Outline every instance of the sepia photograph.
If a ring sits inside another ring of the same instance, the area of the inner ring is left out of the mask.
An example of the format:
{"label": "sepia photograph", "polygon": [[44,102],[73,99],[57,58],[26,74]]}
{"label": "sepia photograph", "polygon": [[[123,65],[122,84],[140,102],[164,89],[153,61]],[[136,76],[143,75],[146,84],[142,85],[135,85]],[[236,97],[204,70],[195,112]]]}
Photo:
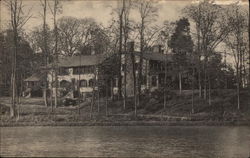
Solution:
{"label": "sepia photograph", "polygon": [[153,157],[176,158],[250,158],[250,69],[249,32],[249,0],[244,0],[0,0],[0,157]]}

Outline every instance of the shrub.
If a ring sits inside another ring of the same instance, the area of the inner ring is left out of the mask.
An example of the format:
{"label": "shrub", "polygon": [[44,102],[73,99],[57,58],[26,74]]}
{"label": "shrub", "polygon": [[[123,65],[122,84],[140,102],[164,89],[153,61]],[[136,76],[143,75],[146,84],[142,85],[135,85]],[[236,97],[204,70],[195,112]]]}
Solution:
{"label": "shrub", "polygon": [[9,114],[10,112],[10,108],[7,106],[3,104],[0,104],[0,113],[3,114]]}

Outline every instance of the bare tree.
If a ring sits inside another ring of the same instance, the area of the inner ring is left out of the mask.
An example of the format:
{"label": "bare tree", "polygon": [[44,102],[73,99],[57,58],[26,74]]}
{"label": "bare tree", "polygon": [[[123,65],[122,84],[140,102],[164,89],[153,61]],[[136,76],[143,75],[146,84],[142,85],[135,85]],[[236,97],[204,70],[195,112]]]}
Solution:
{"label": "bare tree", "polygon": [[118,64],[119,69],[118,80],[118,100],[121,96],[122,92],[122,83],[121,68],[121,57],[122,53],[123,37],[123,24],[124,18],[123,20],[125,6],[124,3],[125,5],[125,0],[123,0],[121,6],[122,6],[118,13],[119,13],[119,26],[120,24],[119,29],[119,60],[118,58],[119,62],[119,66]]}
{"label": "bare tree", "polygon": [[247,20],[248,16],[247,15],[241,7],[236,4],[233,4],[228,8],[227,15],[229,18],[227,25],[231,27],[231,31],[229,34],[228,38],[225,39],[225,41],[226,45],[230,48],[234,58],[235,66],[236,70],[237,90],[237,105],[238,111],[240,108],[240,91],[243,86],[242,81],[242,73],[241,75],[243,68],[244,54],[246,54],[247,53],[245,48],[249,46],[249,40],[245,39],[249,30],[249,24]]}
{"label": "bare tree", "polygon": [[[55,101],[54,99],[55,108],[57,108],[58,100],[57,95],[58,97],[58,75],[57,77],[58,71],[58,54],[59,56],[58,49],[58,34],[57,19],[57,15],[62,12],[62,7],[59,2],[59,0],[54,0],[54,3],[52,4],[53,8],[51,7],[51,3],[49,3],[49,7],[51,12],[53,16],[54,26],[54,51],[53,56],[54,58],[53,63],[53,67],[55,75]],[[53,87],[52,84],[51,87]],[[53,110],[53,107],[52,108]]]}
{"label": "bare tree", "polygon": [[168,65],[168,58],[169,48],[168,44],[172,34],[173,34],[175,24],[174,26],[173,24],[175,23],[170,23],[167,21],[164,22],[164,27],[162,31],[160,32],[159,39],[156,41],[160,41],[162,42],[161,44],[163,45],[163,49],[166,51],[164,52],[166,56],[165,58],[164,65],[164,75],[165,73],[164,82],[164,109],[166,108],[167,100],[167,87],[168,89],[167,82],[167,75],[168,71],[167,73]]}
{"label": "bare tree", "polygon": [[123,69],[124,75],[124,100],[123,105],[124,111],[126,108],[127,91],[126,83],[127,85],[127,62],[129,55],[128,57],[128,53],[127,50],[128,52],[127,46],[128,48],[129,32],[131,31],[130,26],[131,22],[129,18],[131,7],[132,9],[132,4],[130,0],[125,2],[125,0],[123,0],[124,12],[123,20],[124,20],[123,30],[124,36],[124,65]]}
{"label": "bare tree", "polygon": [[142,73],[143,57],[143,52],[144,52],[146,47],[145,38],[145,34],[146,28],[149,24],[149,23],[154,21],[158,14],[157,15],[158,10],[153,1],[145,0],[137,0],[139,1],[135,1],[135,6],[139,13],[140,17],[139,27],[140,41],[140,60],[139,64],[138,81],[138,102],[140,99],[141,90],[142,78]]}
{"label": "bare tree", "polygon": [[138,99],[137,95],[138,89],[137,91],[138,86],[137,88],[138,77],[136,75],[135,61],[134,48],[134,42],[130,42],[129,50],[130,54],[131,61],[132,67],[133,83],[134,100],[134,113],[136,117],[137,115],[137,109]]}
{"label": "bare tree", "polygon": [[[197,48],[199,59],[203,54],[204,58],[203,64],[204,76],[204,99],[207,99],[207,89],[208,89],[207,85],[209,84],[208,79],[209,81],[209,73],[207,70],[207,66],[208,60],[211,54],[214,50],[227,36],[230,31],[230,28],[225,24],[228,19],[225,14],[225,8],[222,7],[216,4],[212,1],[204,0],[197,5],[193,5],[189,6],[184,9],[184,13],[193,20],[196,24],[196,30],[197,34],[196,34],[198,46]],[[209,89],[209,97],[210,95],[211,91]],[[208,99],[211,100],[210,96]],[[199,52],[201,52],[201,56],[200,54]],[[201,87],[200,85],[200,89],[201,91]]]}
{"label": "bare tree", "polygon": [[59,45],[60,50],[62,53],[62,55],[68,56],[72,56],[76,54],[77,50],[79,50],[79,48],[87,45],[91,38],[91,32],[95,29],[97,25],[95,21],[93,19],[87,18],[83,19],[79,19],[71,17],[63,17],[58,20],[58,31],[59,41],[60,47]]}
{"label": "bare tree", "polygon": [[5,1],[5,3],[10,13],[11,21],[10,19],[10,24],[12,28],[14,34],[13,38],[14,44],[14,51],[13,51],[11,59],[12,63],[11,68],[12,66],[11,73],[11,80],[12,98],[12,104],[10,108],[10,116],[12,117],[16,117],[16,97],[17,93],[16,88],[17,90],[16,83],[16,77],[17,59],[19,40],[18,41],[19,36],[19,32],[26,23],[32,16],[30,13],[31,9],[30,8],[26,15],[25,13],[24,15],[23,8],[25,7],[22,1],[23,0],[8,0],[10,1]]}
{"label": "bare tree", "polygon": [[41,5],[43,8],[43,15],[42,13],[43,21],[43,45],[42,50],[44,54],[44,60],[46,75],[44,84],[43,95],[44,99],[44,103],[46,107],[48,106],[47,91],[48,87],[47,74],[48,56],[49,56],[48,51],[47,39],[48,39],[46,26],[47,24],[47,7],[48,5],[47,0],[40,0]]}

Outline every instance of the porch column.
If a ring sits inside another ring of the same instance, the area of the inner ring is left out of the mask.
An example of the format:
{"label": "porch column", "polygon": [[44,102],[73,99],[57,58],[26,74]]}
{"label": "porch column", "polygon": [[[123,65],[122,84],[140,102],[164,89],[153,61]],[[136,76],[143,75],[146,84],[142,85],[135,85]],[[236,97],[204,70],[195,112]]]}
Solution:
{"label": "porch column", "polygon": [[156,83],[157,81],[156,85],[157,89],[159,88],[159,75],[160,74],[156,75]]}

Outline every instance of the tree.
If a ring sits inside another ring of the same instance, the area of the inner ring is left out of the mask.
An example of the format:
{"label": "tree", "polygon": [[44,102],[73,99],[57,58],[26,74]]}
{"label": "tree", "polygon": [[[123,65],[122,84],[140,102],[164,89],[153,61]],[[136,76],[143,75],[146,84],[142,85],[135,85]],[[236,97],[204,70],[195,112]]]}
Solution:
{"label": "tree", "polygon": [[[22,84],[22,80],[33,72],[34,70],[32,65],[37,61],[35,59],[34,61],[34,56],[33,51],[30,46],[28,42],[25,40],[23,36],[19,36],[18,39],[18,51],[16,63],[17,66],[16,71],[16,85],[17,97],[20,97],[21,95]],[[9,64],[10,63],[11,63],[12,52],[14,48],[14,44],[13,39],[14,34],[12,30],[7,30],[2,33],[1,34],[1,45],[2,50],[0,56],[2,65],[1,68],[1,76],[2,76],[1,80],[3,80],[3,84],[9,87],[11,86],[9,82],[9,78],[11,78],[11,68]]]}
{"label": "tree", "polygon": [[[42,25],[35,27],[29,34],[27,38],[29,42],[30,46],[31,46],[35,53],[43,53],[44,48],[43,39],[44,34],[43,29],[43,25]],[[48,40],[47,48],[49,52],[52,52],[53,50],[54,41],[53,38],[53,32],[50,27],[46,24],[45,28],[46,30],[47,42]],[[51,59],[50,55],[49,58],[50,59]]]}
{"label": "tree", "polygon": [[91,37],[91,32],[94,31],[97,25],[95,21],[93,19],[87,18],[83,19],[79,19],[72,17],[63,17],[59,19],[58,20],[58,28],[59,44],[59,48],[63,56],[71,56],[75,55],[80,48],[85,46],[89,44]]}
{"label": "tree", "polygon": [[201,17],[201,12],[200,5],[197,6],[193,5],[188,7],[184,9],[183,10],[184,14],[188,16],[190,18],[195,22],[195,27],[196,31],[194,34],[193,32],[194,40],[196,40],[195,51],[196,56],[194,58],[195,65],[198,71],[198,77],[199,91],[199,95],[200,99],[202,97],[202,93],[201,74],[201,58],[202,54],[201,45],[201,30],[200,32],[201,26],[201,21],[202,15]]}
{"label": "tree", "polygon": [[[43,8],[43,15],[42,13],[43,21],[43,31],[42,36],[43,40],[42,44],[43,48],[42,46],[42,51],[44,54],[44,63],[46,73],[47,71],[47,67],[49,60],[49,53],[50,55],[48,47],[48,40],[47,42],[48,36],[46,27],[47,23],[47,0],[42,1],[44,2],[40,1],[41,5]],[[44,84],[43,92],[44,102],[44,103],[47,108],[48,104],[47,93],[48,84],[47,77],[46,78]],[[47,72],[46,75],[47,76]]]}
{"label": "tree", "polygon": [[31,9],[30,8],[26,15],[23,11],[24,6],[22,2],[22,0],[10,0],[4,2],[9,10],[11,19],[10,21],[13,32],[13,36],[14,50],[12,51],[12,55],[11,59],[12,63],[11,68],[12,66],[11,75],[11,79],[12,97],[12,104],[10,108],[10,115],[11,117],[15,117],[16,115],[16,78],[17,58],[18,50],[19,40],[18,42],[19,33],[22,28],[31,17],[30,12]]}
{"label": "tree", "polygon": [[243,71],[244,59],[247,53],[247,49],[245,48],[249,47],[249,36],[247,40],[247,34],[249,31],[249,27],[248,18],[249,18],[246,13],[239,5],[235,4],[233,4],[228,8],[227,15],[229,18],[227,25],[231,28],[228,38],[225,38],[224,40],[227,46],[230,48],[234,58],[235,65],[236,71],[237,91],[237,107],[239,111],[240,109],[240,91],[243,86],[243,82],[242,81],[243,77],[242,73]]}
{"label": "tree", "polygon": [[193,42],[190,35],[190,25],[188,19],[184,18],[182,18],[176,22],[176,26],[175,31],[171,37],[171,39],[169,42],[169,47],[172,48],[174,55],[173,55],[179,76],[179,85],[180,95],[182,91],[182,74],[185,70],[185,69],[189,64],[187,63],[190,63],[188,58],[190,57],[192,52],[193,52]]}
{"label": "tree", "polygon": [[139,27],[140,41],[140,58],[138,76],[138,105],[139,103],[141,91],[142,77],[142,71],[143,59],[142,57],[144,52],[146,48],[145,33],[146,30],[148,25],[152,22],[154,21],[158,14],[157,15],[158,10],[154,3],[155,2],[153,2],[149,0],[137,0],[139,1],[135,1],[135,6],[137,10],[139,13],[140,19],[138,29]]}
{"label": "tree", "polygon": [[122,2],[122,6],[119,13],[119,26],[120,24],[119,29],[119,60],[118,58],[119,62],[119,66],[118,64],[119,68],[118,81],[118,98],[120,98],[122,93],[122,83],[121,68],[121,58],[122,54],[123,38],[123,24],[124,18],[123,20],[125,5],[125,1],[123,0]]}
{"label": "tree", "polygon": [[[222,8],[224,7],[218,5],[213,1],[204,0],[197,5],[194,4],[185,8],[184,9],[183,11],[186,16],[192,19],[196,26],[196,32],[198,33],[194,33],[195,37],[195,38],[198,42],[196,48],[198,56],[199,61],[199,63],[202,55],[204,58],[203,67],[204,77],[203,75],[204,81],[204,99],[207,99],[207,86],[210,82],[209,79],[209,75],[210,75],[207,71],[207,63],[211,54],[214,50],[227,36],[230,31],[230,26],[226,25],[228,18],[225,13],[225,8]],[[202,66],[198,64],[198,66],[200,66],[201,67]],[[200,78],[199,81],[200,83]],[[211,99],[210,97],[209,100]]]}
{"label": "tree", "polygon": [[[132,0],[127,1],[123,0],[118,2],[118,7],[114,9],[113,9],[112,13],[113,17],[112,22],[109,28],[112,32],[110,32],[112,37],[110,38],[114,46],[113,49],[114,52],[118,52],[118,62],[119,71],[117,75],[118,81],[118,99],[121,98],[122,94],[122,86],[124,86],[123,92],[124,92],[123,104],[125,109],[126,99],[126,80],[126,64],[128,55],[127,54],[127,43],[129,39],[129,32],[131,32],[131,26],[132,22],[129,17],[130,11],[133,5],[134,4],[130,1]],[[121,72],[122,68],[125,71],[123,81],[124,81],[124,85],[122,85],[122,76]],[[122,54],[124,53],[125,64],[121,68],[122,64]]]}
{"label": "tree", "polygon": [[123,69],[124,75],[124,94],[123,107],[124,111],[126,108],[127,92],[127,64],[129,55],[128,54],[128,46],[129,34],[131,31],[131,23],[132,23],[130,19],[129,20],[130,11],[132,7],[132,4],[130,0],[128,1],[123,0],[124,12],[123,20],[124,20],[123,32],[124,36],[124,46],[123,44],[124,50],[124,71]]}
{"label": "tree", "polygon": [[[38,65],[35,65],[36,72],[37,71],[46,71],[45,75],[46,74],[47,76],[47,66],[49,63],[53,63],[53,48],[55,43],[54,39],[54,35],[53,30],[52,31],[46,22],[46,17],[44,20],[44,15],[47,14],[47,11],[42,13],[43,22],[45,20],[41,26],[39,26],[35,27],[33,31],[29,34],[27,38],[29,42],[31,47],[36,54],[36,57],[41,59],[37,60],[34,60],[38,62]],[[48,87],[48,82],[46,78],[42,87],[43,91],[44,104],[47,108],[48,104],[48,97],[47,99],[48,93],[47,95]],[[41,1],[41,5],[44,9],[45,7],[45,3]],[[41,66],[45,68],[45,70],[41,70]],[[52,97],[50,103],[52,104]],[[47,10],[47,6],[46,9]]]}
{"label": "tree", "polygon": [[[54,37],[54,51],[53,56],[54,58],[53,63],[53,67],[55,74],[55,108],[57,108],[57,102],[58,88],[57,90],[58,86],[58,75],[57,77],[58,71],[58,54],[59,56],[58,47],[58,35],[57,18],[57,14],[61,12],[62,12],[62,7],[59,2],[58,0],[54,0],[53,9],[49,5],[51,12],[53,16],[54,26],[54,31],[53,31],[55,39]],[[52,109],[53,111],[53,107],[52,105]],[[53,87],[52,85],[54,84],[52,84],[51,87]],[[53,94],[53,91],[52,92]]]}
{"label": "tree", "polygon": [[167,61],[167,57],[169,53],[169,48],[168,44],[170,40],[175,28],[175,24],[173,23],[168,22],[170,21],[165,21],[164,23],[164,27],[162,31],[160,33],[157,40],[158,41],[162,42],[157,44],[159,44],[162,45],[164,50],[166,51],[164,52],[166,56],[164,64],[164,71],[165,75],[164,80],[164,109],[166,108],[167,100],[167,88],[168,90],[167,81],[167,72],[168,74],[167,69],[168,65]]}

